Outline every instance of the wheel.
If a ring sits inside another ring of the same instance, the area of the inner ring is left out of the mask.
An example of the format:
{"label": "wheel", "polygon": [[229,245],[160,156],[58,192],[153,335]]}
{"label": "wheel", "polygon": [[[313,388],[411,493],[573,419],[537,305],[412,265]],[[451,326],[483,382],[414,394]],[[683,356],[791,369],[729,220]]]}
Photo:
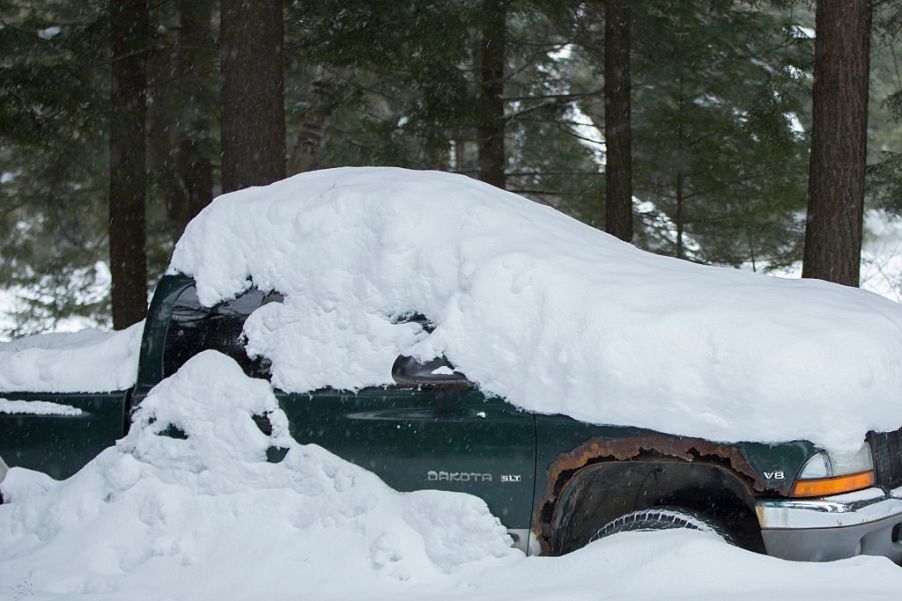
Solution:
{"label": "wheel", "polygon": [[673,529],[686,529],[704,532],[716,537],[722,541],[732,545],[736,544],[734,538],[721,526],[705,515],[697,512],[676,507],[656,507],[634,511],[619,517],[607,523],[592,536],[589,542],[620,532],[664,530]]}

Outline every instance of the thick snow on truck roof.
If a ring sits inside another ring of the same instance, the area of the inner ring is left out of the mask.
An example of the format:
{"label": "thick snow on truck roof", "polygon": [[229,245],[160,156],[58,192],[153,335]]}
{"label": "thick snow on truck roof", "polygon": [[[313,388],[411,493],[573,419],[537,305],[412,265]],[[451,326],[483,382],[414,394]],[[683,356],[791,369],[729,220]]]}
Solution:
{"label": "thick snow on truck roof", "polygon": [[[867,292],[812,280],[788,280],[729,269],[703,266],[644,252],[549,208],[463,176],[389,168],[341,168],[302,174],[270,185],[221,195],[190,224],[175,250],[170,270],[194,276],[200,301],[209,306],[253,286],[284,293],[286,302],[266,304],[245,323],[248,351],[271,359],[273,385],[296,393],[328,386],[349,389],[392,383],[391,365],[399,354],[425,359],[443,355],[484,390],[538,413],[562,413],[588,422],[629,425],[723,441],[805,439],[834,450],[857,450],[868,430],[889,431],[902,427],[902,306]],[[400,319],[411,312],[426,315],[435,329]]]}

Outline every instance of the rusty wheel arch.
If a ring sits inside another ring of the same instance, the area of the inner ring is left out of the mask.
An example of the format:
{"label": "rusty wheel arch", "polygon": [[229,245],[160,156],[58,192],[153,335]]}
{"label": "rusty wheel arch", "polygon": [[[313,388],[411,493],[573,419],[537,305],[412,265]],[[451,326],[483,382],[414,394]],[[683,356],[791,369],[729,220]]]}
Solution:
{"label": "rusty wheel arch", "polygon": [[650,435],[610,439],[594,438],[568,452],[562,454],[547,468],[546,489],[536,506],[532,527],[533,533],[540,545],[542,554],[550,554],[553,550],[555,514],[565,489],[585,469],[601,463],[626,462],[645,462],[695,464],[721,468],[730,473],[747,493],[750,498],[756,497],[767,489],[767,484],[734,445],[714,443],[698,438],[669,436],[655,433]]}

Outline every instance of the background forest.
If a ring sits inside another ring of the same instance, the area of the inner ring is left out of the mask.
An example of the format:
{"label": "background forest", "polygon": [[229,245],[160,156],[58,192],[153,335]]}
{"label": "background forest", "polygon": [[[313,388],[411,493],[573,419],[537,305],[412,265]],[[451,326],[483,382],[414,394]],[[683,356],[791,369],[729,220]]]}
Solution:
{"label": "background forest", "polygon": [[[139,1],[0,0],[0,310],[6,311],[0,334],[17,335],[84,324],[126,325],[142,317],[146,295],[165,268],[173,245],[188,221],[217,194],[308,170],[347,165],[388,165],[464,173],[552,206],[602,229],[606,213],[605,76],[606,4],[599,0],[320,0],[316,1],[171,0]],[[698,262],[767,271],[796,272],[802,257],[808,187],[815,7],[811,2],[635,0],[627,3],[631,27],[628,51],[632,170],[632,242],[641,248]],[[902,0],[872,1],[865,206],[884,223],[902,210]],[[122,274],[111,254],[147,268]]]}

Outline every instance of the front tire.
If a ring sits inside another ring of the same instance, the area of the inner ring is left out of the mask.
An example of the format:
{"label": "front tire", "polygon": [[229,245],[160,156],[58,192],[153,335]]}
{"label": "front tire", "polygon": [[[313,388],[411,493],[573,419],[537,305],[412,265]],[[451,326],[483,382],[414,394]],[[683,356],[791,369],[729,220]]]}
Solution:
{"label": "front tire", "polygon": [[693,511],[675,507],[656,507],[634,511],[619,517],[607,523],[590,538],[590,542],[621,532],[650,531],[677,529],[695,530],[709,534],[728,544],[735,545],[735,540],[722,526],[703,514]]}

